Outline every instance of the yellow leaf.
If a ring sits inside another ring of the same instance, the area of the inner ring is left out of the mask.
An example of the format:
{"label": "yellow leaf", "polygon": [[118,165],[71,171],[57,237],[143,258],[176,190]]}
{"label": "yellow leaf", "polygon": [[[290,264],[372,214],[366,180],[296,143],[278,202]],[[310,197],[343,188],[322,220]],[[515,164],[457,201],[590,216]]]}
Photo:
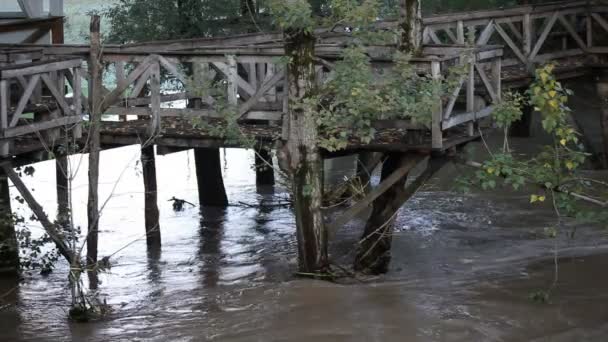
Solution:
{"label": "yellow leaf", "polygon": [[561,145],[564,146],[567,144],[567,140],[565,139],[561,139],[560,142]]}
{"label": "yellow leaf", "polygon": [[488,168],[486,169],[488,170],[486,170],[488,174],[493,174],[495,170],[494,168],[490,167]]}
{"label": "yellow leaf", "polygon": [[557,92],[553,90],[549,91],[550,98],[551,96],[552,98],[556,96]]}
{"label": "yellow leaf", "polygon": [[544,202],[546,198],[544,197],[546,196],[539,196],[538,199],[540,202]]}
{"label": "yellow leaf", "polygon": [[574,169],[575,165],[572,161],[567,161],[566,164],[565,164],[568,169],[569,170],[570,170]]}
{"label": "yellow leaf", "polygon": [[555,100],[551,100],[548,102],[551,107],[557,109],[558,105],[558,102]]}
{"label": "yellow leaf", "polygon": [[539,199],[540,198],[536,195],[531,195],[530,199],[530,203],[534,203],[538,201]]}
{"label": "yellow leaf", "polygon": [[543,83],[546,83],[547,82],[548,74],[544,72],[541,72],[540,75],[540,77]]}

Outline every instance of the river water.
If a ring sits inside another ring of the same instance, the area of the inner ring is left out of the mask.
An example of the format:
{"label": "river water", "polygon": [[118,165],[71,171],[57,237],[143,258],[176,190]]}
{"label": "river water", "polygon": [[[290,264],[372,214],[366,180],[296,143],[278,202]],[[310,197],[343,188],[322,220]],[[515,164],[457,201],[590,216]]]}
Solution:
{"label": "river water", "polygon": [[[168,199],[174,196],[197,204],[196,180],[192,152],[183,152],[157,157],[161,227],[163,243],[161,251],[147,251],[143,231],[143,184],[137,146],[103,151],[100,198],[107,201],[101,216],[100,255],[113,255],[111,272],[101,275],[100,294],[114,310],[105,320],[86,324],[69,323],[66,318],[69,304],[65,265],[61,264],[49,277],[28,276],[20,283],[0,278],[0,341],[604,341],[608,333],[608,239],[599,227],[570,224],[555,240],[546,236],[545,229],[556,223],[550,208],[530,205],[526,193],[501,192],[462,194],[450,190],[460,169],[449,164],[398,213],[391,270],[386,276],[339,284],[295,278],[296,254],[293,216],[289,208],[234,206],[224,209],[203,209],[187,206],[185,212],[174,212]],[[256,190],[252,151],[228,150],[223,152],[225,182],[231,203],[255,203],[284,195],[278,186],[274,192]],[[35,175],[24,179],[48,213],[56,213],[54,162],[37,163]],[[363,220],[356,220],[338,234],[330,249],[333,262],[349,266]],[[86,227],[86,157],[72,157],[72,168],[79,168],[74,183],[73,205],[76,224]],[[554,248],[559,247],[559,276],[548,304],[540,304],[529,299],[530,293],[548,289],[554,281]],[[27,208],[13,200],[13,209],[28,217]],[[41,232],[34,224],[31,230]]]}

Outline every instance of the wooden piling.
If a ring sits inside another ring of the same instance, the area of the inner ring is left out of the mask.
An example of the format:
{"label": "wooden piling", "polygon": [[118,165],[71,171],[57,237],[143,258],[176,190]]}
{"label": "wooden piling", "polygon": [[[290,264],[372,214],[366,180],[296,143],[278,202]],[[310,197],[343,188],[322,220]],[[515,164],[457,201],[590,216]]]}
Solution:
{"label": "wooden piling", "polygon": [[159,211],[157,201],[157,185],[155,161],[155,153],[153,144],[148,146],[142,147],[141,152],[141,161],[143,173],[143,177],[145,196],[145,223],[146,239],[148,247],[159,247],[161,244],[161,236],[159,220]]}
{"label": "wooden piling", "polygon": [[57,220],[62,226],[66,227],[69,223],[70,207],[70,203],[68,165],[68,157],[63,154],[56,154],[56,182],[57,204]]}
{"label": "wooden piling", "polygon": [[90,123],[88,139],[89,139],[89,180],[87,214],[88,220],[87,243],[87,265],[91,266],[96,264],[98,255],[98,226],[99,222],[98,193],[100,150],[100,125],[102,113],[101,108],[103,86],[102,85],[101,46],[100,37],[100,17],[96,15],[91,17],[90,36],[89,83],[89,95]]}
{"label": "wooden piling", "polygon": [[16,238],[14,223],[12,217],[12,213],[10,199],[10,195],[8,179],[4,171],[0,170],[0,274],[15,273],[19,270],[19,263],[18,246]]}
{"label": "wooden piling", "polygon": [[271,186],[275,184],[274,168],[273,159],[271,153],[268,149],[262,148],[257,150],[255,154],[256,186]]}
{"label": "wooden piling", "polygon": [[194,151],[195,163],[198,187],[199,203],[200,207],[207,206],[216,206],[223,207],[228,205],[228,200],[224,186],[221,168],[220,152],[218,148],[196,148]]}

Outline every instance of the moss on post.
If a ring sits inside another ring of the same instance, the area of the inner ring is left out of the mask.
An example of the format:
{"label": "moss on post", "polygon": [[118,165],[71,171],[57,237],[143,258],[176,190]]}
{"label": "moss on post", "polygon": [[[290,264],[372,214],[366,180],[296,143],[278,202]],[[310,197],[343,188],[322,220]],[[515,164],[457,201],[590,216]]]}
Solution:
{"label": "moss on post", "polygon": [[322,273],[327,269],[328,265],[327,243],[328,239],[321,210],[322,198],[322,159],[317,146],[317,127],[313,116],[300,105],[302,99],[314,92],[315,79],[316,75],[314,66],[315,36],[307,30],[286,30],[286,54],[290,57],[289,72],[289,84],[288,95],[290,100],[288,114],[289,135],[286,145],[286,157],[292,185],[296,223],[298,246],[299,268],[302,273]]}

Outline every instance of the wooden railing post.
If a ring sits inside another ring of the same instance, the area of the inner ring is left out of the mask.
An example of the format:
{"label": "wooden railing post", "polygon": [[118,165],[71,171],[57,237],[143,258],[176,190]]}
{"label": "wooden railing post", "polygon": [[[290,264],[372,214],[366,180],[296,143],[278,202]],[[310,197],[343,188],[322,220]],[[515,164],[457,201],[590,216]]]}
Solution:
{"label": "wooden railing post", "polygon": [[[73,69],[73,97],[74,115],[78,117],[82,117],[82,95],[81,72],[81,68],[79,67]],[[73,130],[73,134],[74,138],[78,139],[82,137],[82,125],[83,124],[79,123],[74,126]]]}
{"label": "wooden railing post", "polygon": [[[439,99],[435,109],[433,112],[431,128],[432,138],[432,149],[441,149],[443,146],[443,134],[441,124],[442,126],[443,114],[442,115],[443,108],[443,104],[441,99]],[[438,60],[431,61],[431,75],[433,79],[439,81],[441,77],[441,64]]]}
{"label": "wooden railing post", "polygon": [[[471,55],[469,63],[469,72],[467,81],[466,96],[466,112],[471,113],[475,111],[475,66],[476,62],[475,55]],[[475,121],[471,121],[467,123],[467,136],[473,136],[475,132],[474,133],[475,127]]]}
{"label": "wooden railing post", "polygon": [[238,104],[238,80],[237,82],[238,73],[236,57],[231,55],[227,56],[228,63],[228,78],[227,83],[228,81],[227,97],[228,103],[236,108]]}
{"label": "wooden railing post", "polygon": [[530,63],[529,59],[532,48],[533,43],[532,28],[532,22],[530,14],[526,13],[523,17],[522,27],[523,31],[523,51],[526,58],[528,59],[528,63]]}
{"label": "wooden railing post", "polygon": [[[1,80],[0,83],[0,128],[3,134],[8,127],[8,111],[9,103],[8,80]],[[2,140],[0,143],[0,156],[7,156],[9,153],[9,144],[8,140]]]}
{"label": "wooden railing post", "polygon": [[502,91],[502,58],[498,57],[500,58],[496,58],[492,64],[492,77],[495,83],[494,86],[496,98],[496,102],[500,102],[501,101]]}
{"label": "wooden railing post", "polygon": [[151,70],[150,80],[151,100],[151,121],[149,129],[149,133],[150,137],[154,136],[154,135],[159,133],[161,129],[161,100],[160,77],[160,66],[159,61],[156,61],[150,66]]}

